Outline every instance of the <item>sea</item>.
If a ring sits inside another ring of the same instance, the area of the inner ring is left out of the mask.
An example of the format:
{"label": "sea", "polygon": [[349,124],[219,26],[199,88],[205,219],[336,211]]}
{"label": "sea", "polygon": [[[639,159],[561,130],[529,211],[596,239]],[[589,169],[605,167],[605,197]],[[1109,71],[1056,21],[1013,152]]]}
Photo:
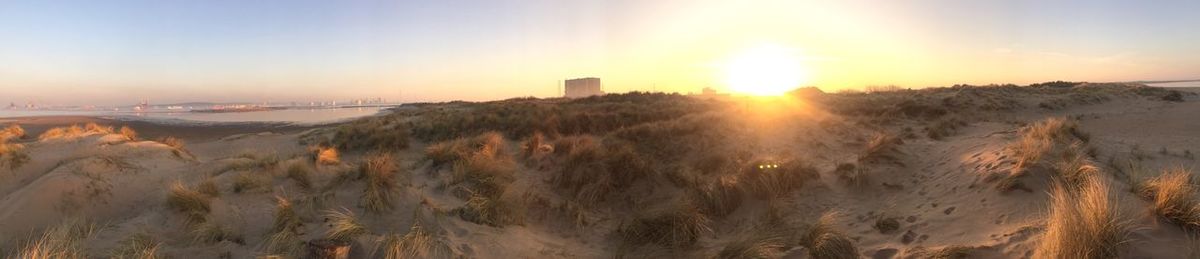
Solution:
{"label": "sea", "polygon": [[95,110],[25,110],[21,109],[7,110],[0,109],[0,118],[9,118],[47,116],[93,116],[111,118],[121,120],[137,120],[170,123],[197,123],[201,124],[210,123],[236,123],[261,122],[304,124],[319,124],[339,122],[379,114],[386,111],[387,107],[354,107],[350,108],[324,108],[284,109],[257,111],[216,113],[177,111],[156,111],[142,112]]}
{"label": "sea", "polygon": [[1157,83],[1147,84],[1148,86],[1163,87],[1200,87],[1200,81],[1186,81],[1182,82],[1161,83]]}

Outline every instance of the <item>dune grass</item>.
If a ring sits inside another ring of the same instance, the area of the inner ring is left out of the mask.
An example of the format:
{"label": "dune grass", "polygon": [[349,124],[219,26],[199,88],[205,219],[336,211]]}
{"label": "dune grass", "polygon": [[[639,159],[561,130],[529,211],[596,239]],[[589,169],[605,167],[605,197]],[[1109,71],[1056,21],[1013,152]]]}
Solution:
{"label": "dune grass", "polygon": [[292,202],[285,198],[280,196],[275,196],[276,204],[274,215],[274,223],[272,228],[263,244],[264,251],[271,253],[287,255],[295,257],[300,256],[303,251],[303,242],[299,233],[300,229],[303,224],[300,218],[294,209]]}
{"label": "dune grass", "polygon": [[1107,183],[1099,177],[1093,177],[1074,188],[1071,183],[1057,182],[1051,193],[1050,211],[1046,221],[1045,234],[1035,249],[1037,258],[1117,258],[1121,247],[1128,241],[1130,222],[1120,209],[1116,198],[1110,191]]}
{"label": "dune grass", "polygon": [[720,251],[716,257],[720,259],[760,259],[781,258],[784,249],[788,246],[786,238],[782,236],[774,234],[768,234],[741,238],[729,243],[724,247]]}
{"label": "dune grass", "polygon": [[185,216],[185,222],[191,225],[199,224],[205,222],[208,214],[211,210],[210,204],[212,196],[206,195],[198,191],[187,188],[180,182],[175,182],[169,186],[167,201],[167,207]]}
{"label": "dune grass", "polygon": [[551,183],[561,191],[565,192],[567,196],[578,202],[590,204],[608,199],[610,195],[627,189],[632,186],[634,182],[655,174],[656,170],[652,169],[646,157],[639,154],[630,143],[622,141],[609,141],[602,143],[593,137],[587,136],[560,139],[556,144],[555,152],[562,162],[561,170],[551,178]]}
{"label": "dune grass", "polygon": [[245,244],[244,238],[239,234],[233,230],[217,222],[216,222],[210,220],[199,223],[192,227],[191,232],[194,242],[202,244],[209,244],[223,241],[227,241],[239,244]]}
{"label": "dune grass", "polygon": [[766,168],[759,168],[755,165],[750,165],[752,166],[744,176],[743,183],[748,191],[758,197],[763,199],[783,197],[800,188],[805,184],[818,178],[818,173],[816,169],[807,163],[798,160],[774,164],[778,167]]}
{"label": "dune grass", "polygon": [[233,193],[239,193],[256,190],[266,187],[268,186],[267,180],[260,176],[255,175],[255,173],[251,172],[243,172],[235,176],[233,182]]}
{"label": "dune grass", "polygon": [[409,133],[404,123],[391,117],[374,117],[357,120],[338,126],[331,142],[341,149],[350,150],[397,151],[407,148],[409,144]]}
{"label": "dune grass", "polygon": [[98,229],[95,225],[79,219],[69,218],[58,225],[46,229],[40,236],[34,237],[31,240],[20,245],[16,253],[9,255],[10,258],[49,259],[78,259],[89,258],[86,251],[85,242],[96,234]]}
{"label": "dune grass", "polygon": [[183,158],[194,158],[190,151],[185,148],[185,142],[181,139],[169,136],[160,138],[157,142],[161,143],[168,146],[172,148],[172,152],[176,157]]}
{"label": "dune grass", "polygon": [[730,214],[742,206],[746,193],[738,177],[731,175],[725,175],[717,178],[711,183],[700,186],[693,191],[695,199],[699,204],[700,210],[707,215],[715,217],[723,217]]}
{"label": "dune grass", "polygon": [[838,213],[825,213],[803,238],[801,243],[808,248],[809,255],[814,258],[840,258],[850,259],[859,258],[859,254],[857,249],[853,242],[843,233],[837,230],[836,225]]}
{"label": "dune grass", "polygon": [[892,134],[884,132],[877,132],[869,139],[859,157],[859,162],[873,162],[896,159],[893,154],[899,145],[903,144],[903,141],[898,137]]}
{"label": "dune grass", "polygon": [[138,140],[138,134],[135,130],[131,128],[126,126],[121,126],[123,127],[119,128],[118,133],[125,137],[127,140],[132,141]]}
{"label": "dune grass", "polygon": [[457,215],[462,219],[469,222],[496,227],[500,227],[524,223],[524,207],[501,196],[487,196],[480,194],[471,194],[464,205],[450,211],[450,213]]}
{"label": "dune grass", "polygon": [[38,137],[39,141],[44,141],[54,139],[71,139],[96,134],[111,134],[115,133],[112,127],[108,126],[104,126],[94,123],[88,123],[83,126],[75,125],[64,127],[51,128],[44,132]]}
{"label": "dune grass", "polygon": [[298,186],[304,190],[311,190],[315,187],[311,176],[312,172],[312,168],[308,164],[301,162],[291,163],[286,170],[286,174],[287,178],[291,180]]}
{"label": "dune grass", "polygon": [[1142,197],[1150,199],[1153,204],[1153,211],[1160,216],[1187,229],[1195,231],[1200,229],[1200,200],[1196,197],[1197,190],[1192,178],[1191,172],[1181,167],[1175,167],[1164,170],[1159,176],[1146,180],[1137,187],[1139,193]]}
{"label": "dune grass", "polygon": [[220,197],[220,191],[215,181],[212,177],[205,177],[196,187],[196,191],[202,193],[211,197]]}
{"label": "dune grass", "polygon": [[360,166],[359,171],[360,177],[366,181],[365,188],[360,198],[360,202],[367,211],[373,213],[382,213],[393,209],[395,196],[398,194],[400,184],[397,179],[400,175],[399,168],[395,163],[392,157],[389,153],[373,153],[364,158]]}
{"label": "dune grass", "polygon": [[449,245],[445,239],[435,235],[424,228],[418,219],[411,226],[408,233],[403,235],[391,234],[385,237],[382,246],[384,258],[391,259],[416,258],[451,258],[453,255]]}
{"label": "dune grass", "polygon": [[158,241],[153,237],[144,233],[136,233],[120,241],[116,247],[109,254],[110,258],[117,259],[149,259],[166,258],[162,254],[160,250],[162,243]]}
{"label": "dune grass", "polygon": [[1023,127],[1019,131],[1019,138],[1007,147],[1008,152],[1014,157],[1016,161],[1010,172],[1002,177],[996,186],[999,190],[1006,191],[1025,187],[1019,180],[1032,168],[1046,163],[1046,157],[1056,154],[1061,155],[1057,164],[1052,164],[1054,171],[1068,182],[1077,183],[1088,174],[1093,174],[1097,168],[1089,162],[1086,156],[1085,146],[1090,136],[1080,131],[1075,121],[1064,118],[1054,117],[1042,120]]}
{"label": "dune grass", "polygon": [[666,247],[689,247],[696,244],[701,235],[712,232],[710,220],[706,216],[693,206],[686,204],[681,204],[665,210],[637,216],[630,222],[621,225],[616,231],[625,246],[634,247],[646,244],[654,244]]}
{"label": "dune grass", "polygon": [[9,140],[21,138],[25,136],[25,130],[18,125],[11,125],[3,129],[0,129],[0,167],[5,167],[11,170],[15,170],[27,163],[30,159],[27,153],[23,151],[24,146],[20,144],[8,143]]}
{"label": "dune grass", "polygon": [[346,209],[340,210],[327,210],[325,213],[325,218],[330,227],[325,233],[325,237],[332,240],[349,242],[369,232],[367,229],[352,212]]}

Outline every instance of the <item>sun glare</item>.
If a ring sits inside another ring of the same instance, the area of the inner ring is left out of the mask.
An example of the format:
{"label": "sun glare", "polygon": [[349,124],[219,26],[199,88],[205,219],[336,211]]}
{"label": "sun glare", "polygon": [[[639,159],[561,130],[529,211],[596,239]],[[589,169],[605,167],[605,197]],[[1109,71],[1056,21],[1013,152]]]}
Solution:
{"label": "sun glare", "polygon": [[781,46],[773,45],[762,45],[747,49],[733,56],[725,65],[725,83],[732,91],[744,94],[762,96],[779,95],[798,87],[808,79],[807,71],[805,67],[801,65],[795,51]]}

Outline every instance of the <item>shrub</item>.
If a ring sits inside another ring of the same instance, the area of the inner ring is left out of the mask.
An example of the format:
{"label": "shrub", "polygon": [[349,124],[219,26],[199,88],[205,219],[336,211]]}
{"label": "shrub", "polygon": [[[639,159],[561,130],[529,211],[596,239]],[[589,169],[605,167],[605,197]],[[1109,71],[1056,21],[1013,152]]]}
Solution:
{"label": "shrub", "polygon": [[709,225],[709,219],[692,206],[684,204],[675,206],[668,210],[655,213],[637,216],[633,221],[626,225],[622,225],[617,229],[617,233],[625,245],[638,246],[644,244],[655,244],[666,247],[687,247],[695,244],[702,234],[711,232]]}
{"label": "shrub", "polygon": [[1061,182],[1056,184],[1051,196],[1050,212],[1047,219],[1044,237],[1035,250],[1038,258],[1117,258],[1119,248],[1128,240],[1129,222],[1121,212],[1107,184],[1097,176],[1077,188],[1071,187]]}
{"label": "shrub", "polygon": [[138,139],[138,133],[134,130],[133,129],[126,126],[122,126],[119,130],[119,133],[128,139],[128,140],[133,141]]}
{"label": "shrub", "polygon": [[163,258],[159,251],[161,244],[148,234],[140,233],[128,237],[119,242],[117,247],[110,252],[110,257],[116,259],[150,259]]}
{"label": "shrub", "polygon": [[96,226],[76,219],[68,219],[57,226],[52,227],[44,231],[41,235],[20,246],[18,252],[9,256],[13,258],[29,258],[34,259],[47,258],[80,259],[88,257],[86,253],[85,241],[95,235],[97,230]]}
{"label": "shrub", "polygon": [[340,211],[336,210],[330,210],[326,211],[326,222],[329,222],[329,228],[326,233],[325,237],[332,240],[349,242],[362,235],[368,233],[366,226],[359,222],[358,218],[351,212],[348,210],[344,209]]}
{"label": "shrub", "polygon": [[803,240],[803,244],[808,248],[809,255],[815,258],[838,258],[853,259],[859,257],[857,249],[851,240],[835,228],[837,213],[826,213],[820,219],[816,225],[812,227]]}
{"label": "shrub", "polygon": [[1138,187],[1140,195],[1151,200],[1153,204],[1155,213],[1176,224],[1192,230],[1200,230],[1200,204],[1196,197],[1196,188],[1191,179],[1191,174],[1188,170],[1178,167],[1165,170],[1162,174],[1146,181]]}
{"label": "shrub", "polygon": [[184,215],[188,224],[193,225],[205,222],[207,219],[207,214],[211,211],[210,202],[211,197],[194,190],[189,189],[179,182],[175,182],[169,188],[167,200],[167,207]]}

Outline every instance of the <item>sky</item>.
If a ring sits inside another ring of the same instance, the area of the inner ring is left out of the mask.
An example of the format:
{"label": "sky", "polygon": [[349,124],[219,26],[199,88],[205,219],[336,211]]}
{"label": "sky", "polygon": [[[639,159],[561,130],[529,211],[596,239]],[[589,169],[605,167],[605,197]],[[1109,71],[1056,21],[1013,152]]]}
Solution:
{"label": "sky", "polygon": [[1200,1],[968,1],[946,0],[882,1],[785,1],[625,0],[601,1],[523,0],[402,1],[252,0],[61,0],[0,0],[0,102],[90,105],[132,104],[145,97],[156,103],[195,101],[308,101],[379,97],[401,101],[491,100],[522,96],[550,97],[559,95],[559,84],[564,78],[601,77],[607,92],[645,91],[698,92],[701,87],[732,90],[722,78],[726,65],[744,50],[766,45],[786,48],[798,63],[795,73],[806,75],[799,84],[817,86],[827,91],[873,85],[895,85],[914,88],[957,84],[1028,83],[1056,80],[1097,81],[1200,79]]}

